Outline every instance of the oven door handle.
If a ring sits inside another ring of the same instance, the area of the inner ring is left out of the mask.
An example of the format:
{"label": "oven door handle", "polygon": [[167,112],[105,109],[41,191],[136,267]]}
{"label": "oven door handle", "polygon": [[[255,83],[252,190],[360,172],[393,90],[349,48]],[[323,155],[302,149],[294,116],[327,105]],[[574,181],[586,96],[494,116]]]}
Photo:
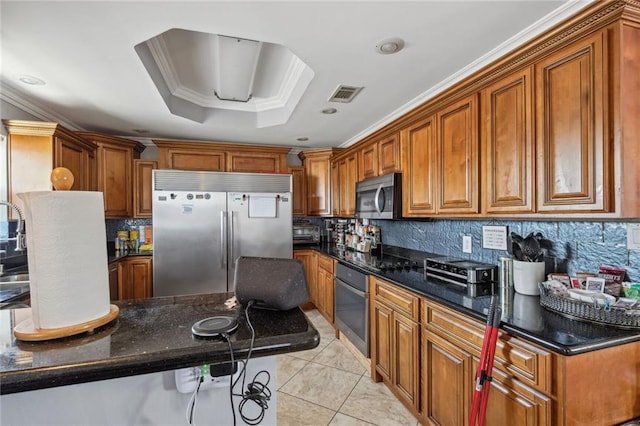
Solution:
{"label": "oven door handle", "polygon": [[342,286],[344,289],[357,295],[365,298],[367,297],[367,293],[354,288],[338,278],[335,278],[335,284],[338,285]]}

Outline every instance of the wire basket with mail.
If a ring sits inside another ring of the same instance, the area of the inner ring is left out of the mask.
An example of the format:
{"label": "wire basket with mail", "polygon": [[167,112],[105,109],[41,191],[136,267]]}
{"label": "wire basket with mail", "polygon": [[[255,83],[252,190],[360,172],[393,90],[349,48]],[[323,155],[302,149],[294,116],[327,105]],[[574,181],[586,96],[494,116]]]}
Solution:
{"label": "wire basket with mail", "polygon": [[581,320],[623,328],[640,328],[640,299],[631,297],[616,297],[600,291],[573,288],[569,288],[562,282],[555,280],[551,280],[540,283],[540,305],[565,316]]}

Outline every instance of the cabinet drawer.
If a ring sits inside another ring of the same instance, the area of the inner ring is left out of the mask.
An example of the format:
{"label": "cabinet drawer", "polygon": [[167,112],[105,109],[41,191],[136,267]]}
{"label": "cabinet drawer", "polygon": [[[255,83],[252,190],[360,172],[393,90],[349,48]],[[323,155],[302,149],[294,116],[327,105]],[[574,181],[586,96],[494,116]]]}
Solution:
{"label": "cabinet drawer", "polygon": [[390,307],[395,311],[400,312],[411,320],[418,322],[419,320],[419,297],[394,285],[386,283],[376,278],[372,278],[374,290],[375,299],[380,302]]}
{"label": "cabinet drawer", "polygon": [[[495,367],[519,379],[525,383],[544,392],[551,392],[552,355],[551,353],[501,331],[496,345],[495,358]],[[423,325],[429,330],[464,348],[474,355],[479,356],[482,346],[485,328],[486,324],[430,301],[423,299],[422,310],[422,317]]]}
{"label": "cabinet drawer", "polygon": [[321,255],[319,256],[318,257],[318,267],[324,269],[332,274],[334,273],[334,263],[333,258]]}

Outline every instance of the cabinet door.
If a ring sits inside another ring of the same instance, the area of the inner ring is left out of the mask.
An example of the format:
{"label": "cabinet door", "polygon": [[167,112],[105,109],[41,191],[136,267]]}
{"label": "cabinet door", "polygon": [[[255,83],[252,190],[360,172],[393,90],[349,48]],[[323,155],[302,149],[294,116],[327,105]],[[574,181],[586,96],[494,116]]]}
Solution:
{"label": "cabinet door", "polygon": [[138,257],[131,257],[119,263],[119,292],[121,300],[144,298],[152,297],[152,257],[140,256]]}
{"label": "cabinet door", "polygon": [[108,265],[109,282],[110,296],[110,301],[115,301],[119,300],[118,287],[118,275],[119,271],[118,266],[118,262],[113,262]]}
{"label": "cabinet door", "polygon": [[384,305],[376,302],[374,308],[372,321],[373,325],[372,329],[375,333],[375,340],[372,338],[372,359],[374,359],[376,371],[384,378],[391,381],[392,373],[392,310]]}
{"label": "cabinet door", "polygon": [[335,295],[334,286],[334,274],[326,270],[324,278],[325,279],[324,288],[324,295],[325,311],[327,315],[327,318],[332,325],[334,322],[334,310],[335,312],[334,303],[334,293]]}
{"label": "cabinet door", "polygon": [[445,108],[437,113],[438,166],[439,174],[438,213],[478,213],[479,178],[478,169],[478,118],[477,95],[472,95]]}
{"label": "cabinet door", "polygon": [[472,355],[423,328],[422,336],[422,411],[424,420],[426,424],[460,426],[466,425],[470,414],[469,409],[471,402],[473,377],[472,368]]}
{"label": "cabinet door", "polygon": [[152,182],[152,171],[157,168],[157,162],[149,160],[134,160],[134,180],[133,185],[134,217],[139,218],[152,218],[152,195],[153,191]]}
{"label": "cabinet door", "polygon": [[303,166],[297,166],[295,167],[290,167],[288,172],[292,174],[293,195],[292,210],[293,216],[306,216],[306,184],[304,170]]}
{"label": "cabinet door", "polygon": [[[500,426],[523,425],[540,426],[557,424],[554,420],[553,403],[549,397],[533,390],[517,380],[509,377],[495,368],[492,372],[492,380],[489,395],[486,414],[486,424]],[[478,359],[474,358],[472,372],[477,371]]]}
{"label": "cabinet door", "polygon": [[393,334],[392,338],[393,346],[393,372],[392,374],[394,386],[408,404],[419,410],[419,388],[420,378],[419,373],[420,333],[420,325],[403,316],[394,311],[393,316]]}
{"label": "cabinet door", "polygon": [[307,210],[307,214],[311,216],[326,216],[331,215],[330,190],[331,192],[330,179],[330,162],[329,157],[325,158],[311,158],[305,159],[305,169],[307,181]]}
{"label": "cabinet door", "polygon": [[340,204],[339,215],[344,216],[355,216],[355,186],[357,178],[357,157],[354,152],[352,155],[340,161],[339,168],[339,190]]}
{"label": "cabinet door", "polygon": [[436,213],[436,196],[437,180],[436,167],[437,163],[436,156],[435,121],[434,117],[429,117],[401,131],[401,144],[403,192],[403,215],[407,217],[417,217]]}
{"label": "cabinet door", "polygon": [[60,137],[55,137],[55,147],[54,167],[64,167],[70,170],[74,177],[74,183],[71,189],[83,191],[88,190],[88,158],[83,147],[78,145],[73,142]]}
{"label": "cabinet door", "polygon": [[104,198],[105,217],[110,218],[129,217],[133,216],[133,195],[132,172],[132,164],[133,158],[132,149],[128,147],[119,147],[114,144],[98,144],[98,189],[103,192]]}
{"label": "cabinet door", "polygon": [[187,150],[183,151],[173,149],[169,149],[164,156],[161,153],[160,159],[165,158],[167,163],[166,167],[161,165],[161,168],[196,171],[225,171],[225,153],[221,152],[206,152],[208,151],[196,152]]}
{"label": "cabinet door", "polygon": [[317,269],[317,301],[316,305],[318,309],[323,315],[327,316],[326,301],[326,292],[325,288],[327,281],[327,276],[328,272],[324,269],[319,267]]}
{"label": "cabinet door", "polygon": [[378,144],[378,165],[379,163],[378,171],[379,175],[384,175],[390,173],[396,172],[400,170],[400,151],[398,133],[381,140]]}
{"label": "cabinet door", "polygon": [[[249,172],[275,173],[280,172],[282,166],[280,156],[275,154],[261,153],[235,152],[227,152],[227,165],[226,170],[232,172],[240,172],[251,173]],[[286,164],[286,157],[285,159],[285,166]]]}
{"label": "cabinet door", "polygon": [[577,212],[582,211],[605,212],[610,211],[612,199],[609,138],[605,124],[607,110],[605,98],[607,92],[608,70],[605,48],[607,44],[606,29],[569,46],[542,60],[536,66],[536,132],[538,159],[538,212]]}
{"label": "cabinet door", "polygon": [[364,178],[374,177],[378,175],[378,143],[372,143],[360,149],[360,179],[366,179]]}
{"label": "cabinet door", "polygon": [[333,216],[341,216],[341,206],[342,198],[340,194],[341,190],[341,177],[344,173],[340,165],[340,161],[331,161],[331,211]]}
{"label": "cabinet door", "polygon": [[533,89],[531,68],[527,68],[495,83],[482,92],[483,165],[482,169],[484,178],[483,211],[487,213],[528,213],[533,211],[533,186],[534,182],[532,122],[533,118],[532,95]]}
{"label": "cabinet door", "polygon": [[312,284],[312,270],[311,266],[313,255],[312,251],[305,250],[303,251],[294,251],[293,258],[299,260],[303,263],[305,271],[305,276],[307,280],[307,284],[310,298],[309,297],[309,301],[315,304],[315,302],[317,299],[317,289],[314,284],[315,284],[315,278]]}

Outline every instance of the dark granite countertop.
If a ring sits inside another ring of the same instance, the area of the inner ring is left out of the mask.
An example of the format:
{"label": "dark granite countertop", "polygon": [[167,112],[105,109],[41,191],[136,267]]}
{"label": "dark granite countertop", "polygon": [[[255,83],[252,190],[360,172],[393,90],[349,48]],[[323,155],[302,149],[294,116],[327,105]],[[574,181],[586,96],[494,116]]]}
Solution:
{"label": "dark granite countertop", "polygon": [[[223,339],[200,339],[192,336],[191,327],[195,322],[213,316],[224,315],[237,317],[240,327],[230,336],[235,357],[246,357],[250,347],[251,335],[242,307],[228,308],[223,304],[231,293],[199,295],[164,297],[117,302],[120,311],[117,319],[89,334],[42,342],[25,342],[14,339],[13,329],[16,324],[30,316],[29,308],[0,311],[0,393],[5,394],[80,383],[182,368],[192,366],[225,362],[230,360],[228,343]],[[250,308],[249,317],[256,334],[251,357],[260,357],[315,348],[319,343],[319,334],[299,308],[288,311],[272,311]]]}
{"label": "dark granite countertop", "polygon": [[[571,319],[541,307],[538,296],[528,296],[511,292],[506,299],[500,301],[503,311],[500,328],[510,334],[532,342],[563,355],[573,355],[640,340],[640,330],[629,330]],[[351,256],[333,246],[324,246],[304,247],[315,250],[333,257],[368,274],[374,275],[484,322],[486,320],[490,300],[489,296],[471,298],[455,286],[436,280],[425,278],[423,269],[415,269],[399,271],[375,271],[358,266]],[[397,255],[420,256],[421,252],[393,247],[384,250]],[[422,253],[427,258],[430,253]]]}
{"label": "dark granite countertop", "polygon": [[134,256],[152,256],[154,251],[150,250],[134,251],[124,250],[112,250],[108,249],[108,264],[122,259],[127,257]]}

